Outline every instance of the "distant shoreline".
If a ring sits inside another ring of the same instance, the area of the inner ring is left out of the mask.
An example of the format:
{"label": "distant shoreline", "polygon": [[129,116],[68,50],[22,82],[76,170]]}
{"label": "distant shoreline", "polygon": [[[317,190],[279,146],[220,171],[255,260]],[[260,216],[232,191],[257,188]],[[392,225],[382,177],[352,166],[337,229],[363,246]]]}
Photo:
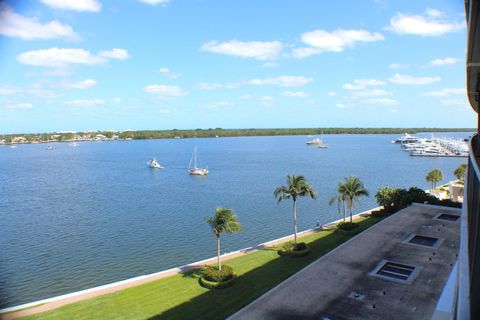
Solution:
{"label": "distant shoreline", "polygon": [[0,144],[6,145],[63,142],[102,141],[133,140],[160,139],[210,138],[229,137],[272,136],[304,135],[339,134],[399,134],[408,133],[412,134],[426,132],[476,132],[475,128],[296,128],[290,129],[284,128],[262,129],[230,129],[214,128],[216,129],[170,130],[144,130],[136,131],[132,130],[122,131],[94,131],[72,132],[37,133],[21,134],[8,134],[0,135]]}

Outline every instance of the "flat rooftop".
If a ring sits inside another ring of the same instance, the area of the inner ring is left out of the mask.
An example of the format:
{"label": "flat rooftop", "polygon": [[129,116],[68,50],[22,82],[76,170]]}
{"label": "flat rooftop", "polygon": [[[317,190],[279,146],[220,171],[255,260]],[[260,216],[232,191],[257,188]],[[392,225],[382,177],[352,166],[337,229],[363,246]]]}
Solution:
{"label": "flat rooftop", "polygon": [[[381,319],[430,319],[433,313],[444,286],[457,259],[460,241],[459,237],[460,219],[451,216],[461,216],[461,210],[436,206],[414,204],[380,222],[306,267],[230,317],[230,319]],[[446,220],[438,219],[441,214]]]}

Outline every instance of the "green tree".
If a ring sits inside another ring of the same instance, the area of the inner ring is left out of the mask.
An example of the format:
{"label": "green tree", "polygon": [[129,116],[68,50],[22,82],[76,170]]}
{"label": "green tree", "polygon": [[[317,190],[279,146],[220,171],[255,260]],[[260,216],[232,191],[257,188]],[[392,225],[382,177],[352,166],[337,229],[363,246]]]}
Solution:
{"label": "green tree", "polygon": [[434,169],[428,173],[426,177],[426,181],[431,183],[432,189],[435,189],[437,183],[444,179],[444,177],[442,171],[438,169]]}
{"label": "green tree", "polygon": [[242,227],[235,214],[231,209],[226,208],[218,207],[213,217],[204,217],[205,221],[209,224],[213,232],[217,239],[217,253],[218,269],[221,270],[220,253],[220,237],[222,233],[232,234],[241,231]]}
{"label": "green tree", "polygon": [[307,183],[305,177],[301,175],[287,175],[287,186],[282,185],[278,187],[274,190],[274,196],[279,204],[282,200],[291,198],[293,202],[293,213],[294,235],[294,240],[295,246],[297,243],[297,233],[296,202],[299,197],[309,196],[310,198],[315,199],[317,198],[317,194],[311,185]]}
{"label": "green tree", "polygon": [[465,176],[465,173],[467,168],[467,164],[461,164],[454,170],[454,174],[457,179],[463,181]]}
{"label": "green tree", "polygon": [[383,206],[386,211],[388,211],[393,207],[395,195],[396,190],[385,186],[385,187],[380,188],[375,195],[376,200],[379,206]]}
{"label": "green tree", "polygon": [[345,178],[344,181],[339,182],[338,189],[339,193],[345,196],[346,203],[349,209],[350,219],[350,223],[353,223],[352,212],[353,214],[353,209],[354,205],[358,202],[360,197],[369,195],[368,191],[365,188],[363,182],[359,178],[352,176],[348,177],[350,178]]}

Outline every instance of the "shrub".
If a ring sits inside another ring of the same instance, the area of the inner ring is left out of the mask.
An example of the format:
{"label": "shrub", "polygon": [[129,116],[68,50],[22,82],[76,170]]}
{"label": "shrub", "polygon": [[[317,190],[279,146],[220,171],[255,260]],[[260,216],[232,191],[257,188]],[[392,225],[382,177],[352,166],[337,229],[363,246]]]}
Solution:
{"label": "shrub", "polygon": [[233,274],[233,277],[229,280],[228,280],[221,282],[216,282],[207,280],[201,277],[199,281],[202,286],[209,289],[223,289],[232,286],[235,282],[236,278],[236,274]]}
{"label": "shrub", "polygon": [[382,210],[376,210],[371,212],[370,215],[371,217],[378,218],[382,218],[388,216],[390,212],[389,210],[384,209]]}
{"label": "shrub", "polygon": [[208,265],[202,270],[201,277],[203,279],[212,282],[223,282],[228,281],[234,278],[234,273],[231,267],[227,265],[223,265],[221,270],[214,266],[210,266]]}
{"label": "shrub", "polygon": [[309,252],[310,251],[309,247],[306,243],[302,242],[296,244],[292,241],[291,241],[284,243],[281,250],[278,250],[278,254],[281,256],[298,257],[302,257],[306,256]]}

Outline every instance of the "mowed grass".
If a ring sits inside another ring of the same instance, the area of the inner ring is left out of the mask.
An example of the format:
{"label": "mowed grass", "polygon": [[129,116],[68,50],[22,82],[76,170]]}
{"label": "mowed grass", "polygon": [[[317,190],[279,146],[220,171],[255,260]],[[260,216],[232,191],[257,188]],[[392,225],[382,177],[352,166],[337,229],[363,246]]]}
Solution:
{"label": "mowed grass", "polygon": [[[135,287],[72,304],[47,312],[22,318],[23,319],[180,319],[223,319],[234,313],[270,289],[334,248],[352,237],[338,234],[333,231],[322,231],[301,238],[301,241],[309,243],[311,250],[310,254],[303,258],[278,257],[277,248],[268,248],[226,261],[239,275],[234,286],[220,290],[209,290],[200,286],[198,282],[198,271],[173,276]],[[368,217],[357,220],[359,224],[358,232],[363,231],[380,220]]]}

